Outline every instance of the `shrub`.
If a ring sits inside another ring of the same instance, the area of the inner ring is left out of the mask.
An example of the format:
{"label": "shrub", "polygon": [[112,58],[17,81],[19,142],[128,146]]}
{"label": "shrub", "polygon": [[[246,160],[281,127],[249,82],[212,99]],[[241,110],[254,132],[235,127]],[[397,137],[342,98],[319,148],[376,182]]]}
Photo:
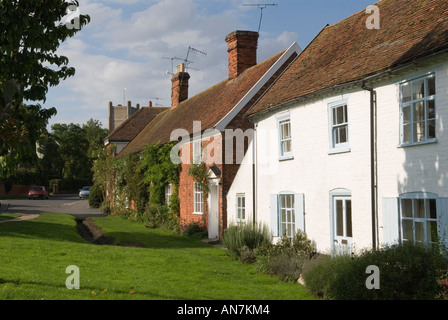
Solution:
{"label": "shrub", "polygon": [[103,195],[103,189],[101,185],[99,184],[94,184],[90,191],[89,200],[89,206],[93,208],[100,208],[100,207],[104,200]]}
{"label": "shrub", "polygon": [[[438,298],[443,298],[443,287],[439,281],[443,276],[443,271],[448,269],[448,260],[442,256],[437,248],[427,248],[421,245],[415,245],[411,243],[386,247],[379,250],[367,250],[352,258],[348,256],[339,256],[332,258],[328,257],[311,260],[304,269],[304,278],[308,289],[314,294],[327,299],[348,300],[356,299],[369,300],[425,300]],[[367,275],[366,268],[373,265],[380,269],[380,290],[368,290],[366,286]]]}
{"label": "shrub", "polygon": [[206,227],[200,222],[192,222],[188,223],[185,223],[181,225],[180,230],[181,234],[190,237],[197,237],[201,238],[207,236],[208,233]]}
{"label": "shrub", "polygon": [[248,223],[246,224],[232,225],[227,228],[224,233],[223,240],[223,245],[227,248],[229,253],[236,259],[241,259],[241,249],[244,247],[248,247],[243,250],[249,250],[253,252],[257,247],[265,245],[269,245],[271,242],[271,237],[269,233],[268,229],[265,225]]}
{"label": "shrub", "polygon": [[147,227],[152,228],[161,228],[169,230],[176,231],[179,229],[179,219],[177,215],[172,213],[169,209],[167,205],[152,204],[148,203],[145,212],[138,214],[138,218],[141,222],[145,223]]}
{"label": "shrub", "polygon": [[274,245],[266,246],[257,250],[257,256],[256,267],[259,271],[267,273],[271,275],[277,276],[284,281],[297,281],[302,273],[303,263],[315,255],[315,247],[310,239],[307,238],[306,234],[299,230],[296,235],[291,239],[284,236]]}

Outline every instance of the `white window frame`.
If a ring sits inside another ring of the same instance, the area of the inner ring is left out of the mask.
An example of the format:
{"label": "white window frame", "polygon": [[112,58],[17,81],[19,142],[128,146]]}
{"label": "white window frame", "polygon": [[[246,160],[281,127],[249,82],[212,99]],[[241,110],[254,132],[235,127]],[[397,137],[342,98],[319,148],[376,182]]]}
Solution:
{"label": "white window frame", "polygon": [[295,210],[296,210],[295,202],[296,198],[294,193],[283,193],[278,195],[278,219],[279,235],[282,236],[286,235],[286,237],[291,238],[295,237],[296,231],[296,214]]}
{"label": "white window frame", "polygon": [[[292,133],[292,125],[290,115],[289,113],[277,117],[277,121],[279,137],[279,157],[280,161],[282,160],[286,160],[293,159]],[[289,126],[290,136],[284,136],[283,133],[283,128],[284,124]],[[284,145],[284,144],[288,142],[290,142],[290,150],[286,151],[285,152]]]}
{"label": "white window frame", "polygon": [[170,199],[172,195],[173,191],[173,184],[171,183],[165,186],[165,201],[167,205],[170,205]]}
{"label": "white window frame", "polygon": [[202,140],[195,140],[197,141],[193,141],[193,164],[200,164],[202,161]]}
{"label": "white window frame", "polygon": [[[431,238],[431,228],[435,228],[435,233],[438,239],[439,235],[438,216],[437,202],[438,196],[430,193],[416,192],[418,193],[410,193],[404,194],[399,197],[400,212],[401,236],[403,242],[412,240],[415,243],[422,243],[426,245],[434,244],[438,241]],[[418,229],[417,225],[423,226],[423,241],[417,241]],[[406,224],[408,224],[412,222],[412,239],[409,239],[406,230]],[[412,213],[412,217],[405,215],[405,208],[411,209]],[[418,216],[417,208],[423,208],[424,216]],[[431,211],[435,215],[435,217],[431,217]],[[431,205],[436,206],[431,210]],[[423,207],[419,206],[423,203]]]}
{"label": "white window frame", "polygon": [[202,215],[204,210],[204,194],[200,184],[195,182],[194,181],[193,188],[193,200],[194,210],[193,214],[197,214]]}
{"label": "white window frame", "polygon": [[[350,135],[349,107],[347,98],[333,103],[328,104],[329,122],[330,149],[329,154],[350,152]],[[344,113],[344,121],[335,125],[335,120],[334,111],[339,108],[345,108]],[[336,132],[339,136],[340,129],[344,127],[346,128],[346,137],[347,141],[343,142],[337,142]]]}
{"label": "white window frame", "polygon": [[[437,94],[436,83],[436,78],[434,73],[430,74],[400,83],[400,146],[404,147],[437,142],[437,111],[436,98]],[[417,121],[415,113],[414,105],[420,103],[424,103],[424,120]],[[424,97],[414,97],[414,84],[422,81],[424,84]],[[424,135],[420,140],[416,135],[417,123],[425,123],[425,130]],[[410,87],[410,101],[404,101],[404,87]],[[428,80],[434,80],[434,94],[429,94]],[[405,140],[406,131],[405,126],[409,126],[409,141]],[[433,102],[433,117],[430,117],[430,102]],[[434,137],[430,137],[430,125],[432,122],[434,132],[433,133]],[[409,119],[405,122],[405,111],[408,107]]]}
{"label": "white window frame", "polygon": [[245,223],[246,221],[246,199],[245,194],[237,194],[236,199],[236,219],[238,223]]}

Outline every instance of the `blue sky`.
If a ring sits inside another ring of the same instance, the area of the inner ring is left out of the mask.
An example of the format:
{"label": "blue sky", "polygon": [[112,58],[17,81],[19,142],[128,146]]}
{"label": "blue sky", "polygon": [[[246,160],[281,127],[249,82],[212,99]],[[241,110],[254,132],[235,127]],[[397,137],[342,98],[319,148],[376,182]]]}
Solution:
{"label": "blue sky", "polygon": [[[190,97],[218,83],[227,78],[227,45],[224,40],[226,35],[235,30],[248,30],[257,31],[261,10],[256,7],[243,6],[243,4],[273,3],[278,6],[269,6],[264,10],[259,42],[258,61],[262,61],[288,48],[295,41],[304,49],[326,24],[333,24],[374,4],[375,0],[270,0],[266,1],[252,0],[80,0],[79,12],[91,15],[92,21],[75,36],[64,43],[58,51],[70,59],[70,65],[76,68],[77,72],[75,76],[50,89],[45,107],[56,107],[58,114],[50,120],[50,125],[56,123],[74,123],[83,124],[91,118],[101,121],[103,126],[107,127],[109,101],[116,105],[128,100],[134,105],[148,106],[150,100],[158,106],[170,106],[171,76],[166,73],[172,71],[170,58],[186,58],[190,46],[203,52],[207,55],[190,51],[189,60],[193,62],[190,66]],[[181,61],[174,60],[174,66]]]}

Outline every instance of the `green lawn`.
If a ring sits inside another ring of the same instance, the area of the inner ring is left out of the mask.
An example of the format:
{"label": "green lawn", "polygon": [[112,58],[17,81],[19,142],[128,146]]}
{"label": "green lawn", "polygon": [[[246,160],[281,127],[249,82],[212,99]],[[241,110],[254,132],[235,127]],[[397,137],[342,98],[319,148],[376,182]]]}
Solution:
{"label": "green lawn", "polygon": [[[285,283],[273,277],[255,272],[253,267],[231,259],[223,249],[215,248],[196,239],[185,238],[168,231],[147,229],[142,225],[113,216],[95,219],[95,223],[116,240],[115,245],[107,246],[90,245],[77,234],[75,221],[71,216],[59,214],[43,214],[36,220],[0,224],[0,300],[10,299],[33,300],[218,300],[303,300],[312,299],[305,288],[295,283]],[[66,268],[72,265],[78,266],[80,271],[80,290],[70,290],[66,288]],[[118,246],[122,243],[139,244],[142,248]]]}

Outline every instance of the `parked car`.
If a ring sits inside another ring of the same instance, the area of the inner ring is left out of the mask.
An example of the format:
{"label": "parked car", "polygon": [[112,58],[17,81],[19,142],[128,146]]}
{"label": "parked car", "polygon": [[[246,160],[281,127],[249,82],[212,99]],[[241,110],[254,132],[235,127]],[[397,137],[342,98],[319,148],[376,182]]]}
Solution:
{"label": "parked car", "polygon": [[89,198],[91,188],[93,187],[90,186],[86,186],[81,189],[80,190],[79,194],[79,198]]}
{"label": "parked car", "polygon": [[36,198],[43,199],[49,199],[49,194],[47,190],[46,190],[44,186],[32,186],[29,191],[28,194],[28,199],[38,199]]}

